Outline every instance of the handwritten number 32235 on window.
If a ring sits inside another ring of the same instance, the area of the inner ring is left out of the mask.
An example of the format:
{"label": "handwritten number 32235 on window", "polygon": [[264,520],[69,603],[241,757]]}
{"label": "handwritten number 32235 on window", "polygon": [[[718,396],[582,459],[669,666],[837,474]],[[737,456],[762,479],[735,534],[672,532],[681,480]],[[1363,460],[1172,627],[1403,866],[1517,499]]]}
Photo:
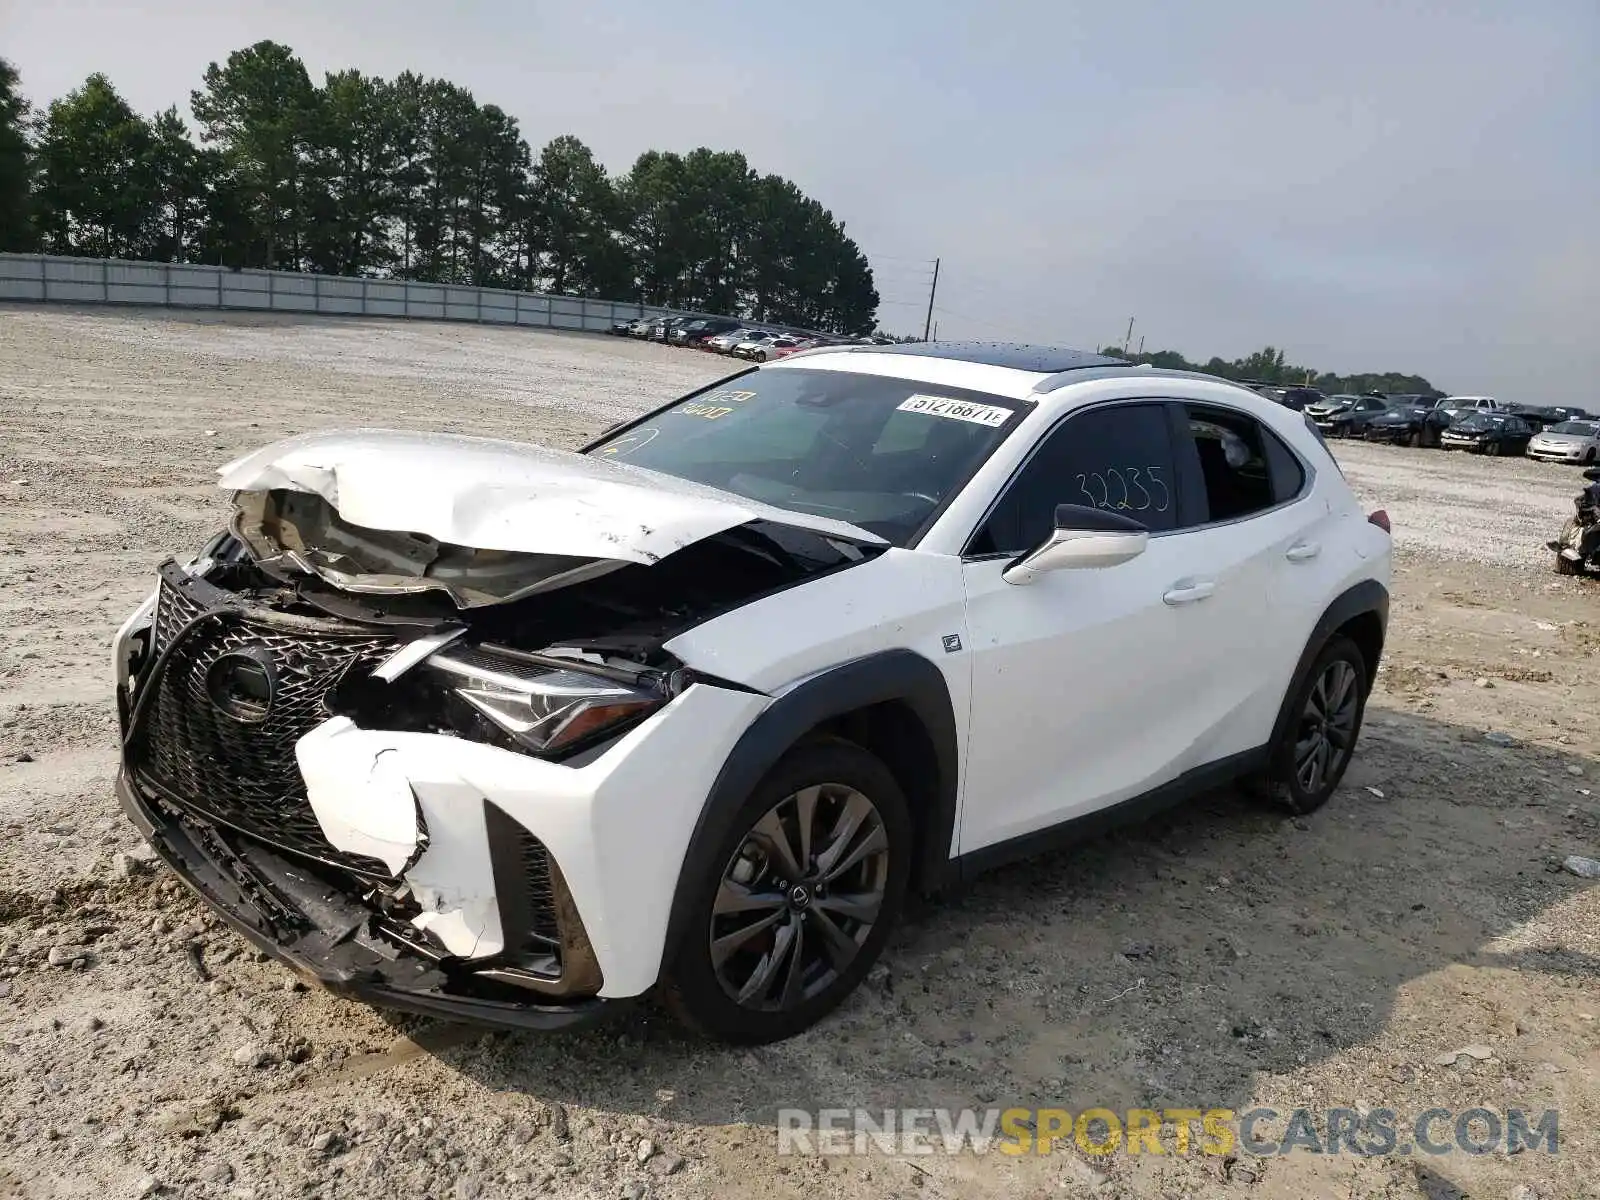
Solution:
{"label": "handwritten number 32235 on window", "polygon": [[1081,473],[1076,476],[1079,490],[1090,506],[1101,510],[1166,513],[1170,505],[1170,492],[1161,474],[1165,468],[1154,466],[1135,467],[1126,466],[1121,468],[1107,468],[1102,472]]}

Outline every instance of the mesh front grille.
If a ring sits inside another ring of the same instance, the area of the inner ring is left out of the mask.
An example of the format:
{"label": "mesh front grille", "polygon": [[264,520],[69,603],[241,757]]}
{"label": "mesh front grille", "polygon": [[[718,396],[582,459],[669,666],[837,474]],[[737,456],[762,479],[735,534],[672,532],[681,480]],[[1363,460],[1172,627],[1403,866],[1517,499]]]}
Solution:
{"label": "mesh front grille", "polygon": [[[346,672],[369,672],[399,647],[396,639],[380,634],[290,630],[252,620],[248,615],[228,611],[195,627],[181,640],[160,678],[136,749],[135,771],[192,812],[287,850],[302,853],[371,875],[387,876],[387,869],[377,860],[338,851],[327,842],[310,807],[294,754],[295,741],[329,717],[324,696]],[[269,656],[276,681],[266,718],[252,724],[238,720],[219,709],[208,683],[208,673],[220,657],[233,651]],[[197,601],[163,582],[153,623],[154,653],[160,654],[203,609]]]}

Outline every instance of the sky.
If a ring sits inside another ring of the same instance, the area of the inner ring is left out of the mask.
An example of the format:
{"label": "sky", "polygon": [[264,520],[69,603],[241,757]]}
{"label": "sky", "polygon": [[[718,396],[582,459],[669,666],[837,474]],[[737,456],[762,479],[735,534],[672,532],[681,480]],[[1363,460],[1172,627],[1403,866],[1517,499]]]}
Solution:
{"label": "sky", "polygon": [[921,334],[933,258],[942,260],[933,316],[941,338],[1022,340],[1089,348],[1122,341],[1133,317],[1133,346],[1233,359],[1272,343],[1292,362],[1327,370],[1420,372],[1442,389],[1537,403],[1600,401],[1600,4],[1593,0],[1119,0],[1111,3],[915,0],[763,6],[717,0],[637,2],[282,0],[250,6],[175,0],[0,0],[0,52],[20,69],[24,94],[40,105],[102,70],[141,112],[185,104],[207,64],[264,37],[292,45],[314,75],[348,66],[387,76],[408,69],[452,80],[515,115],[534,150],[558,134],[577,134],[617,173],[644,150],[739,149],[759,172],[785,175],[833,211],[874,264],[887,329]]}

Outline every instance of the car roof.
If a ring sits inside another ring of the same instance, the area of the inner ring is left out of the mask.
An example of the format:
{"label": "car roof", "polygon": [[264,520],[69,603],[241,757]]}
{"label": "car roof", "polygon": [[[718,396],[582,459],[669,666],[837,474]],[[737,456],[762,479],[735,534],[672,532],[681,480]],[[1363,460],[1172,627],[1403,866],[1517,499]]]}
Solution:
{"label": "car roof", "polygon": [[979,365],[1000,367],[1042,374],[1054,374],[1062,371],[1103,366],[1130,365],[1127,360],[1070,348],[1024,343],[967,341],[963,342],[929,342],[863,347],[870,352],[962,361]]}

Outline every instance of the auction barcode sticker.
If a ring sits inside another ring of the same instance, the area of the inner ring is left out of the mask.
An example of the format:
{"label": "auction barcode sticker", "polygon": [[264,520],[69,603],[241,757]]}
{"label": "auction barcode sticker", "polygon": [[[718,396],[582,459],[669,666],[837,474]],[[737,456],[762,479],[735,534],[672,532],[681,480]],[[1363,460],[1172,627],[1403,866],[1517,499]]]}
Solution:
{"label": "auction barcode sticker", "polygon": [[910,396],[898,406],[899,411],[916,412],[969,422],[990,427],[996,427],[1002,424],[1010,417],[1012,410],[1003,407],[955,400],[949,398],[918,394]]}

